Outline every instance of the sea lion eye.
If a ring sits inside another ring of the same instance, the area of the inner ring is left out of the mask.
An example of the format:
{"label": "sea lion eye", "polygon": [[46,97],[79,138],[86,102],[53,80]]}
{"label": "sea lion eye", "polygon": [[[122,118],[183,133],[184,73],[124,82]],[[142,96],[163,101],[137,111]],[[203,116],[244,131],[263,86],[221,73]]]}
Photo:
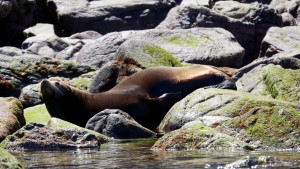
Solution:
{"label": "sea lion eye", "polygon": [[57,89],[63,94],[66,94],[69,90],[67,87],[58,82],[55,82],[54,84]]}

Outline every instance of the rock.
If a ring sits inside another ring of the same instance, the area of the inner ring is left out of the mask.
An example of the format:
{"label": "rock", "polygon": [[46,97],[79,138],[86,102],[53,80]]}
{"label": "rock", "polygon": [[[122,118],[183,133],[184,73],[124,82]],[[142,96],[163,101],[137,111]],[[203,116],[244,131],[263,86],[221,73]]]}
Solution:
{"label": "rock", "polygon": [[28,38],[23,42],[22,47],[22,48],[26,54],[32,54],[50,57],[54,58],[61,59],[69,60],[75,57],[77,52],[81,49],[83,43],[79,41],[78,43],[74,44],[69,43],[63,39],[56,36],[56,35],[49,33],[51,34],[41,34]]}
{"label": "rock", "polygon": [[[24,169],[25,167],[19,162],[17,158],[12,155],[6,150],[2,148],[0,148],[0,168],[6,169],[10,168],[10,169],[14,168],[12,169]],[[7,2],[9,1],[4,1]]]}
{"label": "rock", "polygon": [[187,6],[198,5],[208,7],[210,6],[210,1],[212,0],[182,0],[180,4],[180,6]]}
{"label": "rock", "polygon": [[254,4],[238,3],[240,2],[232,1],[219,1],[215,3],[212,9],[212,10],[217,12],[223,15],[227,16],[231,18],[240,19],[244,17],[251,12],[252,12],[259,8],[259,7]]}
{"label": "rock", "polygon": [[22,55],[22,50],[18,48],[14,47],[6,46],[5,47],[1,47],[0,50],[0,54],[8,56],[13,56],[11,57],[15,56],[19,56]]}
{"label": "rock", "polygon": [[70,39],[95,39],[93,40],[100,38],[102,35],[97,32],[93,31],[86,31],[78,33],[77,33],[70,36]]}
{"label": "rock", "polygon": [[170,132],[166,134],[162,137],[157,140],[155,144],[150,148],[153,150],[187,150],[208,149],[243,149],[241,148],[248,149],[252,148],[246,143],[236,138],[223,134],[212,128],[199,124],[195,124],[190,126],[181,128],[177,130]]}
{"label": "rock", "polygon": [[56,129],[51,129],[42,124],[34,123],[29,123],[19,130],[12,135],[8,136],[5,143],[5,148],[9,150],[56,150],[70,149],[87,148],[99,148],[100,144],[100,140],[93,134],[83,130]]}
{"label": "rock", "polygon": [[110,32],[128,30],[136,30],[153,28],[164,19],[169,9],[175,5],[175,1],[171,0],[166,0],[162,1],[158,0],[150,0],[146,1],[140,0],[115,1],[109,0],[95,1],[79,0],[75,1],[53,0],[48,0],[47,3],[49,10],[52,12],[53,16],[56,16],[59,23],[63,28],[67,32],[72,34],[85,31],[92,30],[99,32],[103,34]]}
{"label": "rock", "polygon": [[181,128],[185,124],[195,120],[200,117],[211,116],[223,116],[232,118],[213,125],[222,133],[227,134],[240,139],[258,147],[265,149],[275,147],[279,149],[282,148],[299,148],[300,145],[298,139],[300,131],[298,122],[300,117],[296,114],[300,113],[299,102],[288,102],[281,100],[277,100],[248,93],[228,90],[212,89],[198,89],[174,105],[169,111],[158,127],[159,131],[168,132]]}
{"label": "rock", "polygon": [[300,26],[290,26],[288,27],[282,27],[284,28],[274,27],[270,28],[267,33],[262,42],[261,46],[260,57],[270,57],[277,53],[284,51],[285,52],[300,51],[299,39],[300,37]]}
{"label": "rock", "polygon": [[20,93],[19,99],[21,102],[24,108],[25,108],[37,105],[42,103],[42,98],[40,90],[40,83],[36,84],[29,85],[23,88],[22,89]]}
{"label": "rock", "polygon": [[74,130],[83,130],[95,135],[98,138],[100,143],[105,143],[113,141],[113,139],[97,132],[95,132],[95,131],[80,127],[76,125],[60,119],[53,117],[48,121],[47,126],[48,128],[53,129],[57,129]]}
{"label": "rock", "polygon": [[288,101],[292,102],[296,101],[300,101],[300,69],[295,70],[289,69],[285,69],[278,65],[277,66],[270,64],[268,65],[262,65],[258,66],[249,72],[245,74],[236,82],[237,90],[242,91],[249,92],[255,94],[267,96],[271,98],[279,99]]}
{"label": "rock", "polygon": [[67,78],[77,77],[85,73],[91,72],[95,70],[89,66],[79,65],[71,61],[57,60],[46,57],[43,57],[35,55],[23,55],[21,56],[17,56],[13,57],[5,56],[0,57],[0,96],[19,96],[21,89],[25,86],[29,84],[33,84],[38,83],[43,79],[56,76],[63,77],[69,77]]}
{"label": "rock", "polygon": [[47,125],[48,121],[51,119],[51,115],[48,112],[46,108],[45,104],[40,104],[42,105],[38,105],[24,109],[24,116],[26,120],[26,124],[33,122],[41,124]]}
{"label": "rock", "polygon": [[23,31],[24,35],[28,38],[29,37],[41,35],[47,36],[45,35],[56,35],[57,29],[54,25],[51,24],[39,23],[34,26],[28,28]]}
{"label": "rock", "polygon": [[0,5],[0,25],[2,25],[0,29],[0,46],[19,46],[25,38],[23,34],[23,30],[35,24],[43,19],[47,15],[46,4],[46,0],[42,0],[38,1],[34,0],[1,0]]}
{"label": "rock", "polygon": [[140,67],[145,68],[161,66],[182,66],[180,62],[169,52],[158,45],[149,41],[144,40],[140,39],[130,39],[123,43],[119,48],[116,53],[115,58],[118,60],[133,60],[132,63],[137,63]]}
{"label": "rock", "polygon": [[21,127],[25,125],[25,119],[23,115],[23,109],[21,104],[19,100],[15,98],[11,97],[3,98],[0,97],[0,142],[5,139],[5,137],[21,128]]}
{"label": "rock", "polygon": [[156,134],[153,132],[137,123],[132,117],[126,113],[120,110],[116,109],[107,109],[98,113],[87,121],[86,128],[96,131],[107,136],[119,139],[124,139],[143,138],[147,138],[156,137]]}
{"label": "rock", "polygon": [[241,19],[236,19],[225,16],[214,11],[210,9],[200,5],[180,5],[170,10],[166,19],[157,26],[156,29],[186,29],[198,27],[207,27],[212,28],[216,27],[223,28],[232,33],[241,46],[244,48],[246,53],[243,61],[243,65],[249,63],[256,58],[259,50],[261,42],[267,31],[270,27],[275,26],[281,26],[282,19],[280,15],[275,13],[274,9],[270,9],[265,6],[264,5],[253,12],[251,12],[247,15]]}
{"label": "rock", "polygon": [[293,51],[291,52],[281,52],[272,56],[271,58],[259,58],[254,61],[251,63],[239,69],[232,78],[233,78],[234,81],[236,81],[240,78],[246,73],[250,71],[256,67],[263,64],[264,65],[270,64],[279,65],[284,68],[287,69],[300,69],[300,52],[298,51]]}
{"label": "rock", "polygon": [[285,12],[286,13],[281,14],[282,18],[282,25],[285,26],[297,26],[297,23],[295,18],[289,13]]}
{"label": "rock", "polygon": [[111,60],[115,59],[115,53],[121,44],[130,39],[141,39],[150,43],[153,43],[169,52],[181,62],[208,64],[219,66],[225,66],[238,67],[242,65],[242,61],[244,54],[244,49],[237,43],[232,35],[223,29],[217,28],[193,28],[195,29],[161,30],[153,30],[129,32],[112,33],[97,39],[96,42],[82,48],[79,53],[77,60],[77,63],[93,65],[99,67]]}
{"label": "rock", "polygon": [[117,84],[122,80],[128,76],[129,76],[135,73],[140,70],[141,70],[134,62],[129,60],[125,61],[112,61],[107,63],[101,68],[96,76],[91,83],[90,87],[89,88],[89,92],[94,93],[98,93],[107,91],[114,87]]}

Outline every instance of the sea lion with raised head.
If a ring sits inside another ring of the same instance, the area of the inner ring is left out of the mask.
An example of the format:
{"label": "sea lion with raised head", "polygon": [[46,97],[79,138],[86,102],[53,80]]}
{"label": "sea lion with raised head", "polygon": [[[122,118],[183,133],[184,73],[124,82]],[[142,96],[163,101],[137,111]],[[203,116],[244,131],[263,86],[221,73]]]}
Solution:
{"label": "sea lion with raised head", "polygon": [[41,92],[48,111],[52,116],[57,117],[81,126],[85,126],[86,122],[97,113],[105,109],[120,109],[126,112],[142,125],[150,129],[155,129],[170,108],[174,104],[191,92],[198,88],[204,87],[227,88],[235,88],[235,84],[228,75],[220,71],[209,66],[201,65],[196,66],[182,67],[161,67],[149,68],[136,73],[126,78],[109,91],[101,93],[94,94],[79,90],[60,82],[51,82],[47,80],[43,80],[41,84]]}

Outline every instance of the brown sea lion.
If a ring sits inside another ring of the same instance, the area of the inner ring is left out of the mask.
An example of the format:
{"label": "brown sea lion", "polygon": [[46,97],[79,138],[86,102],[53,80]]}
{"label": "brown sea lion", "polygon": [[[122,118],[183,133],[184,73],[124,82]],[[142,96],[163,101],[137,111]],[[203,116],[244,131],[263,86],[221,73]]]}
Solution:
{"label": "brown sea lion", "polygon": [[51,82],[45,79],[41,84],[41,90],[44,101],[49,112],[52,116],[60,118],[81,126],[85,126],[86,122],[95,114],[105,109],[120,109],[126,112],[142,125],[153,130],[157,126],[170,108],[174,104],[191,92],[198,88],[204,87],[227,88],[235,88],[235,85],[231,78],[223,72],[205,65],[196,65],[198,66],[182,67],[163,67],[149,68],[136,73],[126,78],[109,91],[101,93],[93,94],[76,89],[61,82]]}

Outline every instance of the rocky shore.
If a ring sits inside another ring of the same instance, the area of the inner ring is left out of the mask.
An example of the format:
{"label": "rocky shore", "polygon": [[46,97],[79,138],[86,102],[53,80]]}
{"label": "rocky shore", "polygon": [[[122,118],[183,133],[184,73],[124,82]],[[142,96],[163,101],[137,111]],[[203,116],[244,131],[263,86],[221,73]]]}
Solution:
{"label": "rocky shore", "polygon": [[[22,0],[18,1],[8,0],[0,0],[0,126],[1,158],[10,154],[5,150],[44,150],[90,148],[98,148],[101,144],[115,139],[142,138],[149,138],[161,136],[153,146],[152,150],[197,150],[202,149],[231,148],[251,150],[274,150],[285,149],[300,150],[300,0],[285,1],[281,0],[242,0],[230,1],[208,0],[134,0],[120,1],[108,0],[96,1],[78,0],[74,1],[52,0]],[[157,131],[152,131],[142,126],[126,113],[120,110],[103,110],[87,121],[86,129],[49,115],[43,101],[40,90],[40,82],[44,79],[62,81],[76,88],[94,93],[98,93],[109,90],[123,79],[143,69],[160,66],[185,66],[195,64],[210,65],[225,72],[233,78],[237,86],[236,90],[201,88],[191,93],[172,107],[159,125]],[[5,163],[0,160],[0,166],[18,168],[24,167],[9,156]]]}

